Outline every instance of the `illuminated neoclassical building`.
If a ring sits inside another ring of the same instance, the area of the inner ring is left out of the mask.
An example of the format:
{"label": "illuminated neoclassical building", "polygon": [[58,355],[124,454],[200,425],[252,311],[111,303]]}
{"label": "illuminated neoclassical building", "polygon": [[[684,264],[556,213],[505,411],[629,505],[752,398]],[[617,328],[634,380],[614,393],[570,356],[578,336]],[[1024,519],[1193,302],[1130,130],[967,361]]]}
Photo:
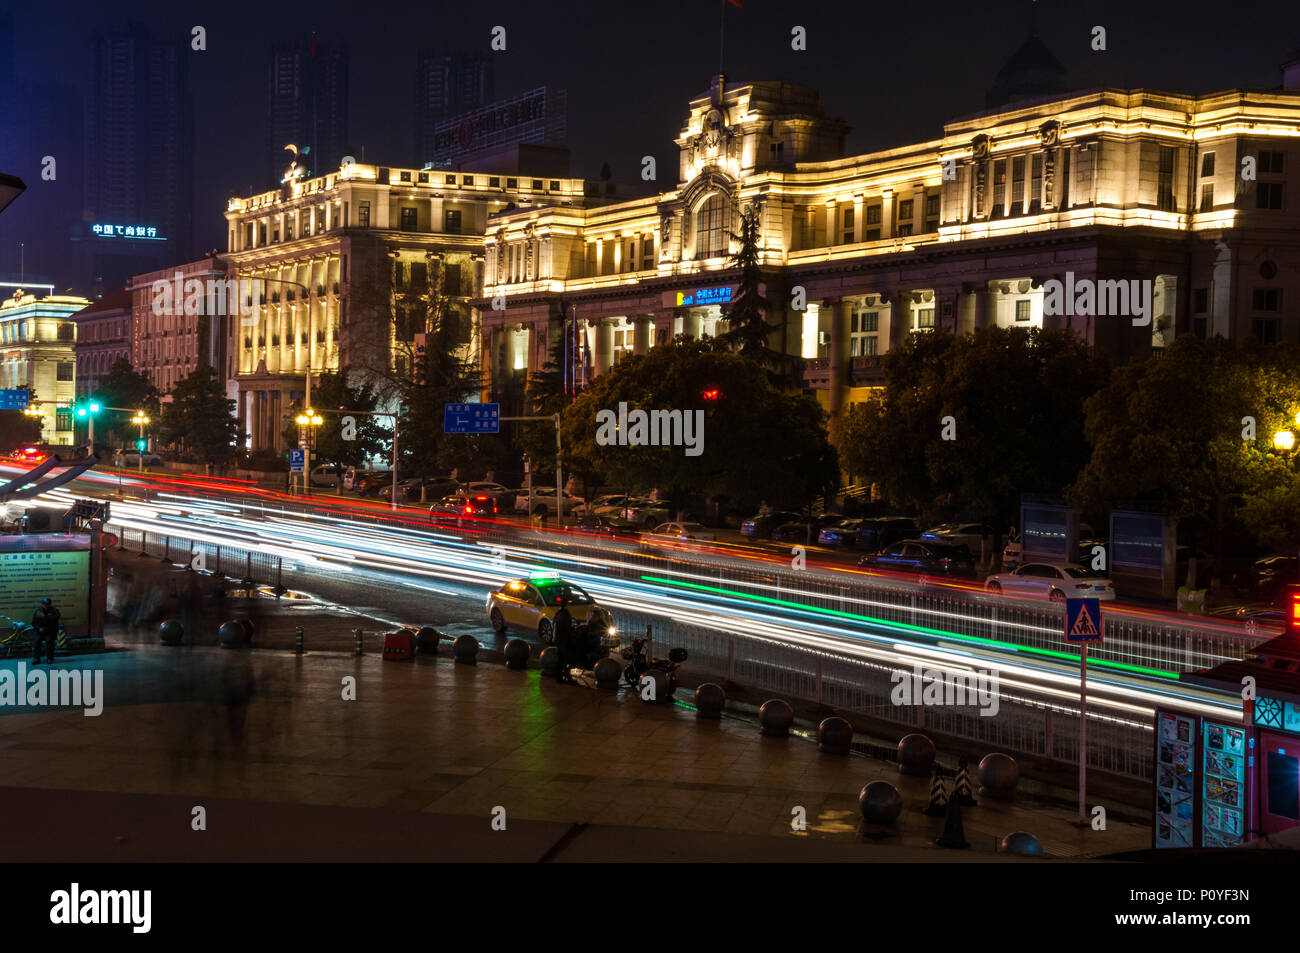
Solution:
{"label": "illuminated neoclassical building", "polygon": [[17,288],[9,299],[0,302],[0,389],[27,389],[41,414],[41,440],[52,444],[71,445],[73,441],[73,404],[76,393],[76,364],[75,347],[77,336],[76,315],[91,303],[85,298],[50,294],[41,297]]}
{"label": "illuminated neoclassical building", "polygon": [[304,396],[308,376],[346,366],[370,381],[408,377],[418,335],[427,332],[430,299],[444,298],[468,355],[479,348],[478,312],[469,302],[482,292],[483,236],[490,214],[517,205],[575,207],[607,200],[606,191],[580,179],[462,171],[404,169],[346,161],[338,170],[308,178],[291,167],[280,189],[229,201],[226,217],[228,224],[227,279],[259,283],[261,301],[247,314],[229,319],[232,377],[241,423],[253,450],[283,450],[283,426],[290,407]]}
{"label": "illuminated neoclassical building", "polygon": [[[1018,55],[1040,86],[1016,97],[1013,75],[999,73],[999,106],[945,124],[939,138],[863,155],[843,156],[844,125],[823,112],[815,91],[783,82],[714,83],[691,102],[680,134],[677,185],[649,198],[590,208],[521,208],[492,215],[484,238],[483,357],[495,395],[508,378],[544,364],[552,336],[566,332],[579,338],[588,374],[599,374],[621,358],[679,335],[713,335],[738,277],[727,261],[745,211],[758,215],[770,318],[779,322],[770,346],[805,359],[804,379],[832,413],[883,381],[880,358],[908,335],[942,325],[964,333],[981,326],[1072,327],[1119,360],[1146,355],[1181,334],[1255,336],[1262,341],[1300,340],[1300,316],[1281,305],[1300,291],[1297,213],[1287,204],[1286,181],[1300,124],[1300,69],[1290,65],[1279,89],[1191,96],[1141,89],[1052,92],[1052,66],[1034,37]],[[1129,316],[1063,314],[1044,306],[1046,284],[1071,280],[1151,282],[1150,323],[1137,327]]]}

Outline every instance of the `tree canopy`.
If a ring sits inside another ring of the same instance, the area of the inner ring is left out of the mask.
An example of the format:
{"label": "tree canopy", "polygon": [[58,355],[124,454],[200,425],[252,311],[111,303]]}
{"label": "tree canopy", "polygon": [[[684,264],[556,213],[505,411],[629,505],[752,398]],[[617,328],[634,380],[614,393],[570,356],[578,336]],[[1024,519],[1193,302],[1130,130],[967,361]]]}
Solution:
{"label": "tree canopy", "polygon": [[199,364],[195,370],[176,384],[171,393],[172,401],[164,405],[157,427],[157,433],[163,444],[181,444],[184,453],[206,463],[226,463],[240,452],[237,442],[241,438],[238,422],[235,416],[236,402],[226,397],[223,384],[210,364]]}

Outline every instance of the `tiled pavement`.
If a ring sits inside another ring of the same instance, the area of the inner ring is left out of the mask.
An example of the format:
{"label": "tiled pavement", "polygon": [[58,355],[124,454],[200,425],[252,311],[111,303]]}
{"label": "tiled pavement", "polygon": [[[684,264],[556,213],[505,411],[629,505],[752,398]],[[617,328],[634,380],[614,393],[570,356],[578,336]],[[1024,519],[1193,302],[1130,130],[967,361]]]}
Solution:
{"label": "tiled pavement", "polygon": [[[271,649],[236,652],[207,647],[134,646],[129,650],[62,661],[59,667],[103,665],[106,705],[100,717],[85,717],[80,710],[0,711],[0,810],[34,823],[0,826],[0,852],[13,859],[37,859],[59,852],[73,860],[99,842],[108,856],[231,859],[541,859],[993,859],[997,839],[1016,829],[1036,834],[1053,857],[1093,856],[1148,846],[1148,828],[1112,820],[1106,832],[1077,829],[1068,810],[1024,801],[1008,804],[985,799],[962,814],[970,852],[933,847],[944,820],[923,815],[929,780],[902,776],[894,765],[866,758],[823,755],[806,740],[763,738],[748,717],[703,722],[689,708],[646,705],[634,696],[566,686],[495,664],[456,665],[445,655],[404,664],[318,651],[302,657]],[[895,828],[867,827],[858,818],[857,791],[874,778],[898,785],[906,804]],[[194,804],[208,807],[211,837],[192,840],[189,819]],[[52,841],[35,836],[44,816],[66,836]],[[808,831],[791,832],[792,809],[805,808]],[[356,678],[356,701],[342,700],[343,680]],[[492,831],[491,816],[504,807],[507,831]],[[88,798],[78,791],[158,796]]]}

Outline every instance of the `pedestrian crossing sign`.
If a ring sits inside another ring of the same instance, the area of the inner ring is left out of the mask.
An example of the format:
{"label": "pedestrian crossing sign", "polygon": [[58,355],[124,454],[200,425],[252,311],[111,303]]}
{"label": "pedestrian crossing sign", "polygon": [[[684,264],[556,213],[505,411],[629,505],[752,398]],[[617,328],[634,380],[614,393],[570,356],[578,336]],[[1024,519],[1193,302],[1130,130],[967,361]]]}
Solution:
{"label": "pedestrian crossing sign", "polygon": [[1067,641],[1076,642],[1103,641],[1100,604],[1097,598],[1072,598],[1066,600],[1066,618],[1065,633]]}

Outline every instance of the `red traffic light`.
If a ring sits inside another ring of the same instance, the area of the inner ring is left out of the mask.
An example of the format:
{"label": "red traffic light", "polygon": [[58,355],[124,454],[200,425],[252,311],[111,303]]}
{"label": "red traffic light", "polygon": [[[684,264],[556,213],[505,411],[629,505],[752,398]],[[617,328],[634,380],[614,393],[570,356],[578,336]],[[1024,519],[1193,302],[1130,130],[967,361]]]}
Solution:
{"label": "red traffic light", "polygon": [[722,396],[720,389],[715,388],[702,391],[702,398],[705,400],[714,401],[719,400]]}
{"label": "red traffic light", "polygon": [[1287,631],[1294,633],[1300,632],[1300,585],[1291,584],[1287,587],[1289,598],[1289,610],[1286,622]]}

